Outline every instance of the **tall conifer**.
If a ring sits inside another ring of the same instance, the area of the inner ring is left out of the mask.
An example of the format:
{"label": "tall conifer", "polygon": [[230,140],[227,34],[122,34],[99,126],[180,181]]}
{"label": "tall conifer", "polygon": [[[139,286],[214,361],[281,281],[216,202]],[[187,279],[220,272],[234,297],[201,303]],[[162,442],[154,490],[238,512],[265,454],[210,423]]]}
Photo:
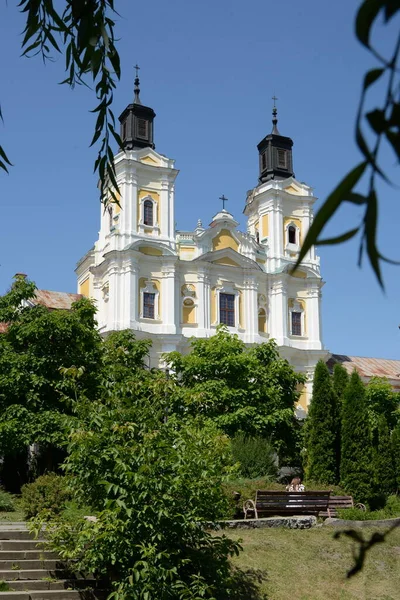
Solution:
{"label": "tall conifer", "polygon": [[373,495],[373,483],[374,477],[370,421],[365,396],[365,387],[358,374],[354,369],[344,394],[342,408],[342,417],[341,464],[340,473],[342,486],[354,496],[356,502],[368,502]]}
{"label": "tall conifer", "polygon": [[310,405],[306,428],[306,438],[307,454],[305,471],[307,479],[323,483],[335,483],[336,478],[335,425],[334,418],[336,401],[330,374],[325,362],[319,361],[315,369],[312,400]]}
{"label": "tall conifer", "polygon": [[381,415],[378,420],[377,437],[374,452],[375,486],[377,494],[384,500],[391,494],[395,492],[396,486],[395,467],[393,457],[391,441],[389,429],[385,416]]}
{"label": "tall conifer", "polygon": [[336,398],[334,419],[336,426],[336,439],[335,443],[336,461],[336,477],[337,483],[340,479],[340,471],[341,449],[341,411],[344,393],[349,383],[349,376],[347,371],[342,364],[338,363],[334,365],[333,376],[333,387]]}
{"label": "tall conifer", "polygon": [[392,453],[394,461],[394,467],[396,484],[396,488],[397,494],[400,490],[400,422],[398,422],[392,432],[391,437],[391,443]]}

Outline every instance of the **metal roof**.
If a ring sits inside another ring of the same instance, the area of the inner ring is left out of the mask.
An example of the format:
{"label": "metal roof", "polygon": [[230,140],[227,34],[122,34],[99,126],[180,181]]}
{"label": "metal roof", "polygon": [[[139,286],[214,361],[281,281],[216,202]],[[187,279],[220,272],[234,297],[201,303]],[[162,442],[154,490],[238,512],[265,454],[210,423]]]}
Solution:
{"label": "metal roof", "polygon": [[328,367],[333,368],[334,364],[339,363],[343,365],[350,374],[355,368],[364,380],[368,380],[373,377],[378,377],[387,378],[393,387],[400,390],[400,360],[362,357],[344,355],[332,354],[331,358],[328,361]]}
{"label": "metal roof", "polygon": [[80,294],[69,293],[63,292],[59,292],[44,290],[36,290],[35,297],[30,300],[34,303],[42,305],[50,309],[62,309],[67,310],[71,309],[72,303],[84,297]]}

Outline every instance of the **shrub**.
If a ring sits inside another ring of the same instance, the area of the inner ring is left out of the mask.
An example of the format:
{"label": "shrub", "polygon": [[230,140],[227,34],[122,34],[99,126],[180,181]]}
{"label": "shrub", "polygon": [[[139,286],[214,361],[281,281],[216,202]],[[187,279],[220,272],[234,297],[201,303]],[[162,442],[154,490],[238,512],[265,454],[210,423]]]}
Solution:
{"label": "shrub", "polygon": [[381,520],[400,517],[400,496],[392,495],[388,497],[385,507],[379,510],[369,511],[370,510],[364,511],[356,507],[349,509],[339,509],[338,512],[339,518],[350,520],[358,520],[362,521],[371,520]]}
{"label": "shrub", "polygon": [[277,475],[276,454],[270,441],[259,436],[255,437],[249,437],[242,434],[238,434],[231,440],[231,447],[234,460],[240,463],[239,470],[241,477],[253,479],[263,477],[271,479],[276,479]]}
{"label": "shrub", "polygon": [[333,389],[330,373],[324,361],[318,361],[315,371],[313,389],[313,394],[307,419],[305,436],[306,440],[306,461],[305,470],[307,478],[331,484],[336,483],[338,478],[337,469],[338,461],[337,456],[338,424],[339,420],[336,394]]}
{"label": "shrub", "polygon": [[51,514],[59,514],[64,510],[66,501],[70,498],[70,494],[67,488],[66,478],[52,473],[50,473],[39,477],[32,483],[24,485],[21,490],[22,496],[22,507],[27,518],[32,518],[45,511]]}
{"label": "shrub", "polygon": [[222,490],[222,480],[232,472],[229,440],[211,424],[203,427],[193,422],[182,422],[171,416],[164,424],[152,405],[137,418],[137,410],[123,405],[114,397],[112,406],[91,405],[90,412],[72,432],[66,466],[75,496],[98,511],[96,523],[78,519],[73,523],[57,518],[47,526],[47,533],[52,547],[78,571],[94,572],[107,579],[114,588],[116,598],[171,600],[198,598],[233,597],[224,592],[230,584],[232,571],[229,558],[239,551],[239,545],[225,536],[214,536],[204,528],[204,522],[214,521],[226,515],[227,502]]}
{"label": "shrub", "polygon": [[11,495],[0,488],[0,512],[13,512],[15,509],[12,496]]}
{"label": "shrub", "polygon": [[373,483],[374,478],[371,429],[365,394],[365,387],[358,374],[354,369],[349,384],[345,390],[342,407],[341,452],[341,484],[349,493],[353,495],[356,502],[369,503],[374,495]]}

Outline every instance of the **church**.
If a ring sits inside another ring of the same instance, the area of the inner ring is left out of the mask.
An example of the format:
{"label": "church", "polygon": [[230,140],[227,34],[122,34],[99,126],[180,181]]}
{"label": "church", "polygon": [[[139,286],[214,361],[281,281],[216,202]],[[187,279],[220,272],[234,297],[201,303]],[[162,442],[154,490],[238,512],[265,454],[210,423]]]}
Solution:
{"label": "church", "polygon": [[244,213],[247,219],[246,232],[240,231],[234,216],[225,209],[225,197],[221,196],[222,208],[206,227],[200,220],[192,231],[175,230],[175,181],[178,174],[174,160],[155,151],[154,127],[155,111],[141,103],[138,75],[136,77],[133,103],[128,105],[120,116],[120,134],[125,148],[114,157],[120,194],[119,203],[101,207],[99,236],[93,247],[77,264],[78,293],[95,299],[98,310],[97,318],[101,333],[130,328],[140,338],[152,339],[151,366],[159,366],[162,353],[175,350],[188,352],[191,337],[209,337],[215,334],[218,325],[223,324],[247,344],[260,344],[271,338],[276,340],[280,353],[297,370],[307,375],[307,382],[301,392],[299,403],[300,412],[306,411],[311,398],[313,372],[317,361],[329,356],[322,343],[321,320],[321,290],[323,283],[320,272],[320,260],[312,247],[298,270],[292,272],[303,240],[313,218],[313,205],[316,200],[312,188],[296,179],[293,170],[292,140],[278,132],[277,108],[273,108],[272,131],[258,143],[259,176],[257,184],[243,199]]}

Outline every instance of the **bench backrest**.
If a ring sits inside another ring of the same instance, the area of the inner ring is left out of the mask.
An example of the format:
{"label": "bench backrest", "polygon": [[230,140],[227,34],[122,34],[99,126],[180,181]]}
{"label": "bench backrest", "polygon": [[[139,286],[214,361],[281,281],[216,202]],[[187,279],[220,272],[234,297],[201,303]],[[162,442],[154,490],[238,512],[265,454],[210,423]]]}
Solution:
{"label": "bench backrest", "polygon": [[313,491],[295,492],[273,491],[257,490],[255,501],[257,511],[261,513],[290,513],[294,514],[298,512],[305,513],[316,514],[327,509],[330,496],[330,491]]}
{"label": "bench backrest", "polygon": [[354,505],[353,497],[351,496],[331,496],[329,500],[329,505],[328,503],[329,508],[352,508]]}

